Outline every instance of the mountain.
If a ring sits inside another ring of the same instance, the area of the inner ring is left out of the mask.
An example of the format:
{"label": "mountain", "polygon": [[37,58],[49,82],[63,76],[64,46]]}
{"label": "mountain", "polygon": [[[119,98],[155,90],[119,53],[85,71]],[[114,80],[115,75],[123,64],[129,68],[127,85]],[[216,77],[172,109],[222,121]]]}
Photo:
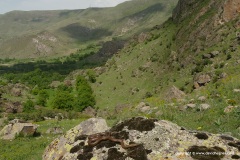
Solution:
{"label": "mountain", "polygon": [[143,0],[132,0],[111,8],[90,8],[83,10],[71,10],[49,11],[13,11],[0,16],[0,54],[2,58],[15,58],[19,59],[47,57],[57,57],[70,54],[75,52],[79,49],[84,47],[90,43],[97,43],[111,40],[115,37],[120,37],[124,39],[128,38],[137,33],[139,33],[157,24],[166,20],[171,14],[171,12],[176,3],[176,0],[166,1],[168,0],[151,0],[147,1]]}

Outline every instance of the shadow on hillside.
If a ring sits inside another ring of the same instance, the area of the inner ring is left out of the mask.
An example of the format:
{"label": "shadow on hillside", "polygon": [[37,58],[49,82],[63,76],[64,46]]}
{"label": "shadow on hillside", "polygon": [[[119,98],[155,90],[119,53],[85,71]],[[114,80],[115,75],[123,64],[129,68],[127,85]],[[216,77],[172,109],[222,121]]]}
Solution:
{"label": "shadow on hillside", "polygon": [[79,41],[86,41],[93,40],[97,40],[103,37],[107,36],[112,35],[112,32],[108,31],[107,29],[99,28],[93,29],[83,26],[78,23],[75,23],[68,25],[60,29],[61,30],[69,34],[70,37]]}
{"label": "shadow on hillside", "polygon": [[166,7],[162,4],[160,3],[156,3],[158,4],[155,4],[149,7],[144,10],[141,11],[125,17],[124,16],[121,20],[120,18],[121,21],[125,19],[129,19],[142,18],[146,18],[150,16],[151,16],[151,14],[158,12],[162,12],[165,8]]}
{"label": "shadow on hillside", "polygon": [[61,60],[56,60],[53,62],[40,61],[24,63],[19,63],[12,66],[6,66],[0,65],[0,74],[10,73],[14,74],[25,73],[33,71],[37,69],[39,69],[43,71],[51,72],[55,72],[64,75],[66,75],[75,70],[80,69],[87,69],[96,67],[104,65],[109,58],[110,58],[121,49],[124,47],[124,41],[116,40],[117,41],[112,41],[106,42],[102,44],[102,48],[97,52],[89,55],[80,55],[74,58],[70,56],[63,62],[59,61]]}

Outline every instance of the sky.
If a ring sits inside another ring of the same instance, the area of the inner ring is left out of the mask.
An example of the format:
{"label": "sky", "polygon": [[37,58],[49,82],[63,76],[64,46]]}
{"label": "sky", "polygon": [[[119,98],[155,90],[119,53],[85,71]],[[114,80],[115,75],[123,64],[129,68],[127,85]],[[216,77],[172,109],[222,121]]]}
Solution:
{"label": "sky", "polygon": [[69,9],[83,9],[91,7],[111,7],[128,0],[0,0],[0,14],[1,14],[14,10],[22,10],[26,11],[33,10],[50,10]]}

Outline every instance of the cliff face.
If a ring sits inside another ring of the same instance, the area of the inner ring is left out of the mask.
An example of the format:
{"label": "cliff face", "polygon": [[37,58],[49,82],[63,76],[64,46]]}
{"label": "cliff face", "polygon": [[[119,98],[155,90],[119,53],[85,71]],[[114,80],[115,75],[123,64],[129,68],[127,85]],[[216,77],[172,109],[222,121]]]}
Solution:
{"label": "cliff face", "polygon": [[[180,0],[176,8],[174,9],[172,18],[174,22],[181,26],[178,31],[176,36],[180,43],[178,52],[181,53],[188,52],[193,52],[198,53],[205,50],[205,49],[213,46],[217,43],[224,41],[224,34],[228,34],[227,31],[237,32],[237,29],[240,28],[240,20],[236,17],[240,16],[240,0],[206,0],[202,1],[198,0]],[[231,21],[234,25],[224,25]]]}
{"label": "cliff face", "polygon": [[179,0],[179,1],[175,9],[174,9],[172,17],[175,22],[180,22],[185,18],[188,16],[192,16],[190,15],[199,7],[199,3],[206,3],[210,4],[204,7],[203,7],[200,13],[201,14],[204,10],[206,11],[211,8],[211,5],[214,4],[216,5],[219,11],[217,16],[221,17],[221,20],[227,22],[236,18],[240,13],[240,1],[238,0],[220,0],[216,1],[212,0],[202,0],[204,1],[198,0]]}
{"label": "cliff face", "polygon": [[236,18],[238,15],[239,17],[240,11],[240,1],[238,0],[226,0],[224,5],[223,6],[223,12],[222,16],[223,20],[228,21],[229,21]]}
{"label": "cliff face", "polygon": [[189,11],[189,7],[193,8],[197,6],[199,2],[198,0],[179,0],[179,1],[176,7],[173,12],[172,16],[174,21],[176,22],[180,22],[181,21],[186,17],[192,13],[190,12]]}

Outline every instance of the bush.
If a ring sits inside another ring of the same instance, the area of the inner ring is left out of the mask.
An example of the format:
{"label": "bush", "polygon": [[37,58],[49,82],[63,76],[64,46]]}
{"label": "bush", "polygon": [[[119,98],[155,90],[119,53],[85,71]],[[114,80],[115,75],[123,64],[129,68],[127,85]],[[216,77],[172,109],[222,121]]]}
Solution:
{"label": "bush", "polygon": [[89,106],[93,107],[95,104],[96,103],[95,98],[93,95],[93,92],[91,87],[85,78],[81,76],[78,76],[76,82],[77,98],[75,102],[75,108],[77,111],[81,111],[87,107]]}
{"label": "bush", "polygon": [[49,96],[46,90],[40,90],[38,94],[37,104],[42,106],[46,106],[46,103]]}
{"label": "bush", "polygon": [[55,95],[53,99],[53,104],[52,102],[53,108],[67,110],[72,110],[74,107],[74,98],[72,94],[67,91],[60,91],[58,90]]}
{"label": "bush", "polygon": [[34,109],[35,111],[34,106],[34,102],[31,100],[27,100],[23,105],[23,112],[28,112],[28,113],[33,111]]}
{"label": "bush", "polygon": [[95,83],[96,81],[96,74],[94,70],[91,69],[87,71],[87,75],[89,80],[91,83]]}

